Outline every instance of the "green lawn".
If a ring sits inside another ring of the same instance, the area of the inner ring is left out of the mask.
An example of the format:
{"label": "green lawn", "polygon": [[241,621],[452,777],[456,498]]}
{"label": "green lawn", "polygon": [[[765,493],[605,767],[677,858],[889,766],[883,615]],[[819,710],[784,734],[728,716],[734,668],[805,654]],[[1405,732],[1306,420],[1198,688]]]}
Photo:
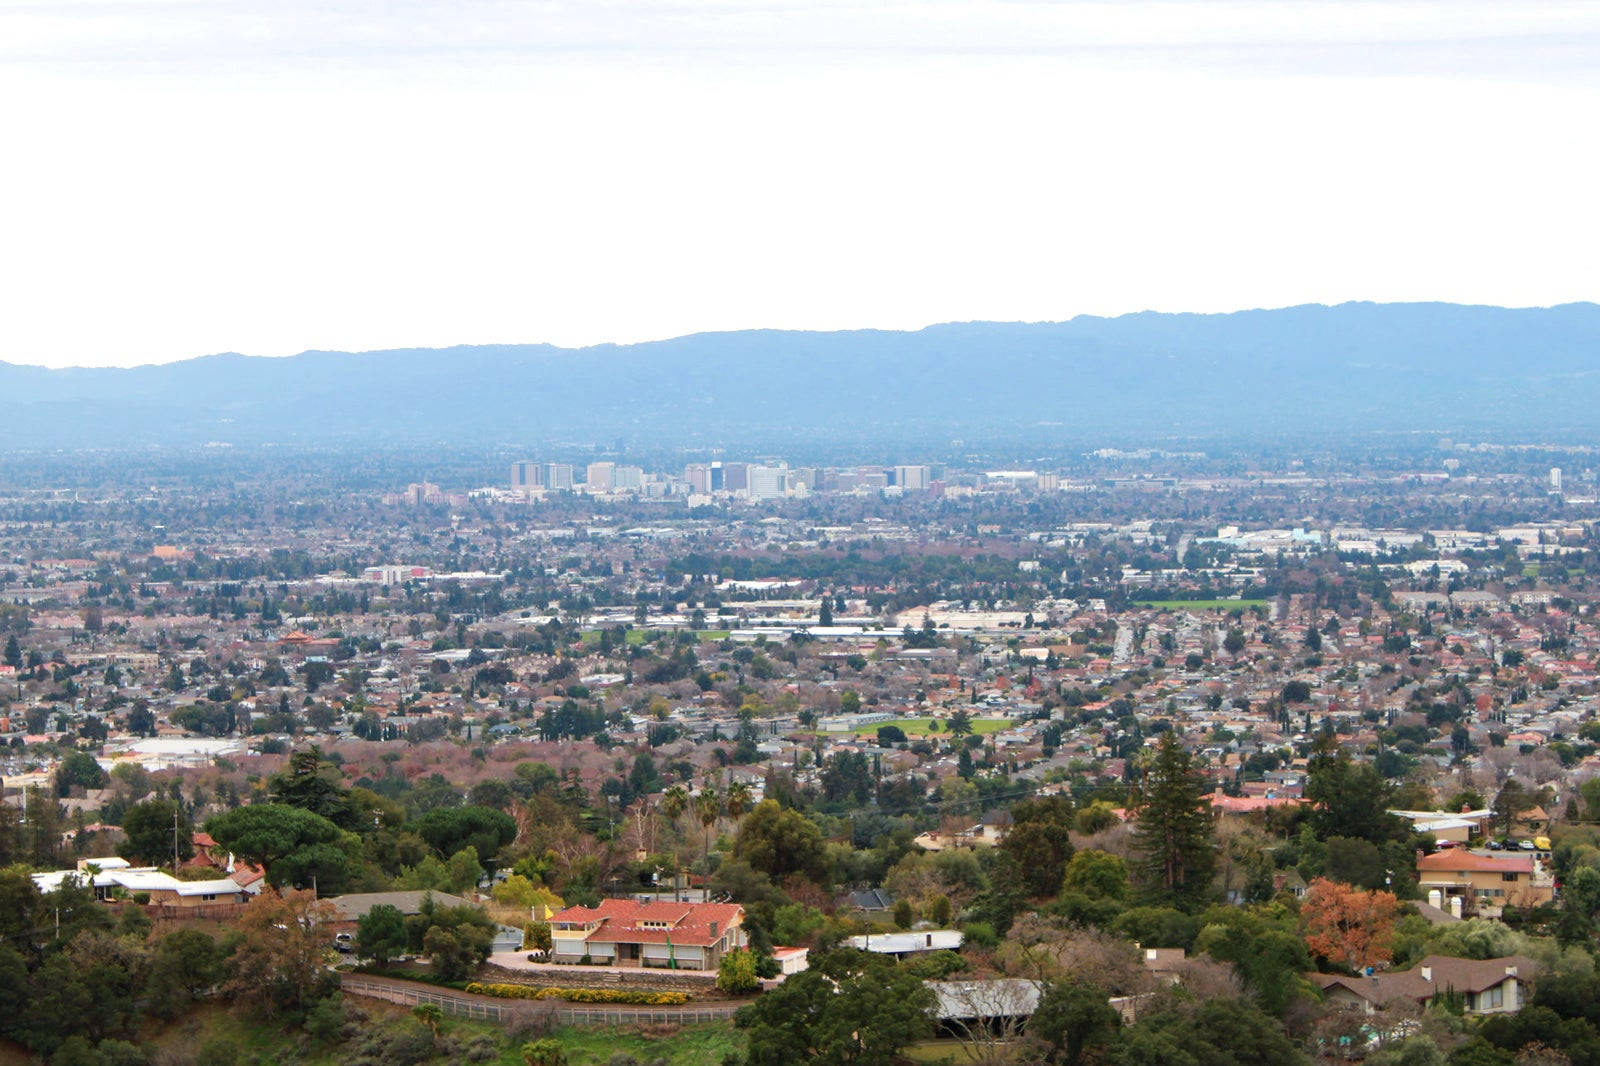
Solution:
{"label": "green lawn", "polygon": [[[717,1066],[728,1053],[743,1052],[744,1038],[730,1023],[685,1027],[667,1036],[648,1035],[625,1028],[563,1028],[554,1034],[565,1050],[570,1066],[604,1066],[616,1052],[626,1052],[644,1063],[663,1056],[671,1066]],[[500,1060],[508,1066],[521,1066],[522,1059],[508,1051]]]}
{"label": "green lawn", "polygon": [[1225,611],[1267,606],[1268,601],[1263,599],[1243,599],[1239,600],[1221,599],[1211,600],[1144,600],[1132,601],[1137,606],[1176,611],[1220,610]]}
{"label": "green lawn", "polygon": [[[627,630],[625,635],[626,643],[630,645],[640,645],[644,643],[648,635],[657,634],[669,637],[679,631],[675,630],[663,630],[659,631],[635,628]],[[695,632],[699,641],[720,641],[728,638],[731,632],[727,630],[699,630]],[[583,644],[590,645],[598,644],[600,640],[600,630],[590,630],[581,633]]]}
{"label": "green lawn", "polygon": [[[852,731],[857,734],[875,734],[880,727],[890,725],[898,726],[908,735],[927,735],[935,731],[931,728],[933,721],[940,721],[940,733],[948,733],[948,716],[937,719],[930,718],[908,719],[898,719],[859,726]],[[1011,725],[1011,718],[974,718],[971,720],[972,732],[979,734],[989,734],[1003,730]]]}

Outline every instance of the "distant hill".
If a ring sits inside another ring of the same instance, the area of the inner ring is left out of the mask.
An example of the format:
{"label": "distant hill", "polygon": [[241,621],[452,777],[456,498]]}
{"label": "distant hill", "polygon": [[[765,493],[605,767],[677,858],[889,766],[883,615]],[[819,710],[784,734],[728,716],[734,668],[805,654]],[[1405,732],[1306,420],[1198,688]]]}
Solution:
{"label": "distant hill", "polygon": [[700,334],[649,343],[568,349],[539,344],[342,353],[313,351],[282,360],[227,354],[132,369],[45,369],[0,363],[0,447],[117,447],[215,442],[324,445],[535,444],[553,441],[752,445],[826,441],[1088,440],[1225,434],[1235,436],[1413,430],[1578,436],[1600,432],[1600,306],[1586,302],[1536,310],[1428,304],[1351,303],[1210,315],[1146,313],[1052,323],[955,323],[914,331],[797,332],[764,330]]}

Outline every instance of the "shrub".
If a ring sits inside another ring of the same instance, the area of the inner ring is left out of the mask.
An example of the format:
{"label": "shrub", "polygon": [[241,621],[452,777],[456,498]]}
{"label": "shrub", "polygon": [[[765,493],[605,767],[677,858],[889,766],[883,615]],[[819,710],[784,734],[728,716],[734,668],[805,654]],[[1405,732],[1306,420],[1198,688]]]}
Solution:
{"label": "shrub", "polygon": [[514,1044],[549,1035],[553,1031],[555,1007],[551,1002],[520,1002],[508,1010],[509,1017],[504,1020],[504,1029],[508,1039]]}
{"label": "shrub", "polygon": [[403,1018],[396,1021],[382,1020],[367,1026],[352,1048],[346,1062],[350,1066],[415,1066],[433,1057],[436,1049],[433,1032],[415,1018]]}
{"label": "shrub", "polygon": [[903,963],[903,969],[924,980],[939,980],[953,973],[964,971],[970,967],[967,960],[955,952],[946,949],[917,955]]}
{"label": "shrub", "polygon": [[574,988],[538,987],[518,984],[470,982],[465,987],[465,992],[499,998],[537,1000],[562,999],[570,1002],[662,1006],[675,1006],[690,1002],[687,993],[603,988]]}
{"label": "shrub", "polygon": [[234,1066],[240,1056],[240,1048],[237,1042],[225,1036],[218,1036],[201,1046],[194,1060],[195,1066]]}
{"label": "shrub", "polygon": [[998,937],[993,925],[987,922],[972,922],[965,925],[962,930],[965,942],[973,944],[980,947],[993,948],[998,945]]}
{"label": "shrub", "polygon": [[746,949],[735,948],[727,952],[720,960],[716,985],[719,990],[730,995],[743,995],[756,991],[760,986],[754,954]]}
{"label": "shrub", "polygon": [[304,1026],[307,1033],[315,1040],[321,1043],[330,1044],[339,1042],[345,1037],[347,1025],[351,1020],[343,1002],[342,996],[334,995],[320,1000],[307,1014]]}
{"label": "shrub", "polygon": [[553,1038],[546,1038],[523,1045],[521,1055],[527,1066],[566,1066],[568,1060],[561,1044]]}

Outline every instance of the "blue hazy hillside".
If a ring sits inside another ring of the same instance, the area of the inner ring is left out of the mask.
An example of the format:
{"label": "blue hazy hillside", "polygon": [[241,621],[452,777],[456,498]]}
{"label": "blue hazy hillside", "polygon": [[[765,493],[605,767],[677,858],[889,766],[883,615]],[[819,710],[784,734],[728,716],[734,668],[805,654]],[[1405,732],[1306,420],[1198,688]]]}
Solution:
{"label": "blue hazy hillside", "polygon": [[218,441],[320,445],[580,441],[702,444],[813,441],[1026,440],[1043,434],[1076,439],[1225,433],[1236,436],[1417,430],[1577,436],[1600,431],[1600,306],[1587,303],[1529,310],[1433,304],[1352,303],[1211,315],[1146,313],[1052,323],[957,323],[913,331],[747,331],[701,334],[648,343],[567,349],[546,345],[504,345],[346,353],[313,351],[281,360],[228,354],[131,369],[46,369],[0,363],[0,447],[97,447]]}

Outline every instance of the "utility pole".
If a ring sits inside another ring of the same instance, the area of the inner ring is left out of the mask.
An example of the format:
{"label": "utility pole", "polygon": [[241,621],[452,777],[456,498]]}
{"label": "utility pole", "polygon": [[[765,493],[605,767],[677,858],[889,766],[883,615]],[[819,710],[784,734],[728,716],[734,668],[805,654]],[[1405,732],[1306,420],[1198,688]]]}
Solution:
{"label": "utility pole", "polygon": [[174,876],[177,875],[180,860],[179,857],[179,835],[180,829],[178,804],[175,800],[174,807],[173,836],[173,866]]}

